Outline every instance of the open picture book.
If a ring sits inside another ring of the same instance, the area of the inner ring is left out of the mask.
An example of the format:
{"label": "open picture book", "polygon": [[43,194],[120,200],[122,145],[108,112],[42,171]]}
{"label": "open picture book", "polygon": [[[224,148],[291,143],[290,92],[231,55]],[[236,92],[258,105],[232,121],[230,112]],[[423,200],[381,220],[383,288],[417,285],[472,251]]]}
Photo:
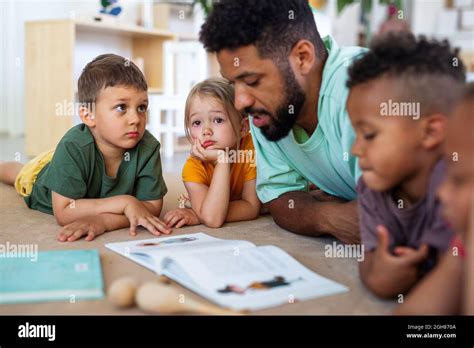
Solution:
{"label": "open picture book", "polygon": [[194,233],[167,237],[105,244],[106,247],[161,275],[168,277],[218,305],[235,310],[257,310],[280,305],[348,291],[347,287],[318,275],[302,265],[280,248],[273,246],[256,246],[248,241],[234,240],[224,240],[212,237],[204,233]]}

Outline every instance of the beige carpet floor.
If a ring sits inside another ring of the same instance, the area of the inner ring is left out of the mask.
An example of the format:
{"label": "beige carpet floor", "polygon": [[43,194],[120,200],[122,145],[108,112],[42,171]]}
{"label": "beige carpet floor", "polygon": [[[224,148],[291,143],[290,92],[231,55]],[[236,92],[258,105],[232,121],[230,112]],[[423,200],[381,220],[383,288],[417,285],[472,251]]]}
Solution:
{"label": "beige carpet floor", "polygon": [[[361,315],[390,314],[396,304],[395,300],[391,301],[381,300],[368,292],[361,282],[358,273],[358,261],[350,258],[328,258],[324,256],[324,246],[335,241],[331,238],[314,238],[297,235],[279,228],[274,222],[270,215],[265,215],[253,221],[225,224],[221,229],[211,229],[200,225],[174,230],[174,234],[192,233],[201,231],[219,238],[248,240],[257,245],[275,245],[283,249],[305,266],[321,275],[341,283],[350,288],[349,292],[315,299],[309,301],[292,303],[256,312],[256,314],[303,315]],[[109,232],[90,242],[82,240],[71,243],[60,243],[55,239],[60,229],[53,217],[27,208],[22,198],[18,196],[12,187],[0,184],[0,244],[10,243],[25,244],[37,243],[40,251],[64,249],[98,249],[100,253],[106,290],[116,278],[123,276],[132,276],[141,281],[156,279],[156,274],[105,248],[104,243],[123,241],[131,239],[126,229]],[[105,314],[109,315],[134,314],[142,314],[137,308],[123,309],[116,309],[104,298],[98,301],[56,302],[45,303],[0,305],[0,314]],[[185,191],[178,174],[164,175],[169,191],[165,199],[164,212],[177,207],[177,197]],[[176,284],[172,283],[184,294],[200,300],[205,301]],[[136,238],[144,239],[153,237],[147,231],[141,230]]]}

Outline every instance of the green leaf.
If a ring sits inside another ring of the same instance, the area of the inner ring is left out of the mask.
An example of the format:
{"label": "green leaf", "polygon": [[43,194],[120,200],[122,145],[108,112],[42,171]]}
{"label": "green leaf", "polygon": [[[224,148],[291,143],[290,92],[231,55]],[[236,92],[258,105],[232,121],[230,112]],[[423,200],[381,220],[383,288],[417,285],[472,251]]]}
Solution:
{"label": "green leaf", "polygon": [[193,8],[196,4],[199,4],[202,8],[206,17],[208,16],[212,8],[213,2],[213,0],[194,0],[192,4]]}
{"label": "green leaf", "polygon": [[[370,13],[372,9],[372,1],[374,1],[374,0],[337,0],[337,11],[339,15],[344,8],[344,7],[355,2],[361,2],[362,10],[365,13]],[[379,1],[379,3],[388,5],[392,3],[398,8],[396,9],[402,10],[403,0],[375,0],[375,1]]]}
{"label": "green leaf", "polygon": [[362,11],[365,13],[370,13],[372,8],[372,0],[362,0]]}
{"label": "green leaf", "polygon": [[337,0],[337,10],[339,15],[340,13],[346,5],[348,5],[354,3],[354,0]]}

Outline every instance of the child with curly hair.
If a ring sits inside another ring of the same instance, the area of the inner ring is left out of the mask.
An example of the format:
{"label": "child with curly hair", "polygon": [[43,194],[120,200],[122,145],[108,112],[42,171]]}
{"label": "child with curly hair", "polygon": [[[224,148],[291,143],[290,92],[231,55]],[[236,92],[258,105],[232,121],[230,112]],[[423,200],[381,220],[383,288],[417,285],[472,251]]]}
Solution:
{"label": "child with curly hair", "polygon": [[417,38],[411,34],[401,33],[388,35],[375,42],[371,50],[362,58],[354,63],[349,70],[348,86],[350,90],[347,106],[350,118],[356,132],[356,139],[352,147],[353,154],[358,157],[362,175],[357,187],[361,239],[365,250],[364,259],[360,264],[360,274],[363,282],[376,294],[382,297],[392,297],[406,293],[424,274],[431,270],[440,255],[446,251],[453,233],[441,216],[441,204],[436,194],[444,175],[443,148],[445,137],[447,117],[459,96],[465,80],[464,68],[455,50],[451,49],[448,42],[430,41],[423,37]]}

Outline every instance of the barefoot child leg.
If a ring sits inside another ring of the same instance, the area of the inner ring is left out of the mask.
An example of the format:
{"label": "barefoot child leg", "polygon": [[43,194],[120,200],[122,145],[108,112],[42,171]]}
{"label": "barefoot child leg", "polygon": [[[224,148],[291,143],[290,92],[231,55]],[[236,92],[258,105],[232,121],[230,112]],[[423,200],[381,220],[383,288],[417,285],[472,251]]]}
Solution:
{"label": "barefoot child leg", "polygon": [[8,185],[13,185],[18,174],[22,168],[23,166],[21,163],[17,162],[3,162],[5,163],[0,163],[0,182],[1,182]]}

